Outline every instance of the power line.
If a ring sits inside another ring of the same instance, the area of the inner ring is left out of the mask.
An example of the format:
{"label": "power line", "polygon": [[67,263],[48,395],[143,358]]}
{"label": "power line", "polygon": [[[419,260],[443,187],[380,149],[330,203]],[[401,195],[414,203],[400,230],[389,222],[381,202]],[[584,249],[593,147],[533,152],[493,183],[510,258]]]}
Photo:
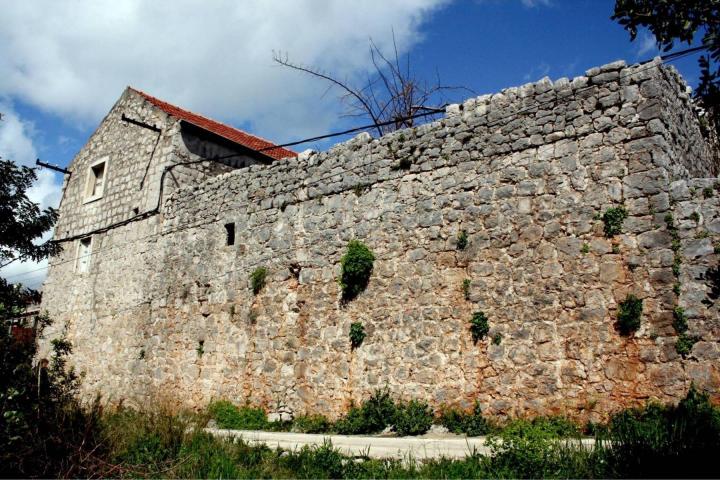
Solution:
{"label": "power line", "polygon": [[[200,159],[188,162],[177,163],[166,167],[161,176],[161,189],[158,203],[154,209],[140,214],[118,223],[92,231],[66,238],[60,241],[68,241],[80,238],[84,238],[97,233],[101,233],[146,218],[159,212],[162,193],[162,183],[165,173],[175,167],[211,161],[217,161],[237,155],[233,154],[216,157]],[[17,274],[7,276],[6,278],[13,278],[48,269],[54,266],[76,261],[85,256],[91,256],[121,246],[115,244],[111,246],[88,254]],[[175,228],[135,238],[134,241],[140,240],[154,236],[165,235],[212,223],[213,221],[204,220],[196,223],[189,222]],[[527,108],[518,110],[509,115],[501,117],[492,122],[487,122],[486,127],[494,126],[501,121],[529,111],[546,104],[555,103],[556,99],[536,103]],[[668,63],[701,50],[701,46],[660,57],[664,63]],[[618,77],[618,80],[634,75],[651,68],[658,66],[660,64],[652,64]],[[580,93],[597,87],[597,85],[589,85],[573,91],[571,98]],[[378,162],[368,162],[342,173],[344,174],[357,172],[357,170]],[[339,172],[318,178],[315,185],[324,180],[342,175]],[[375,124],[351,129],[355,131],[372,128]],[[343,135],[344,131],[324,136],[325,137]],[[290,145],[288,144],[272,147],[273,149]],[[641,66],[653,60],[648,60],[640,63]],[[335,193],[340,193],[353,189],[349,188]],[[415,117],[430,114],[432,113],[415,115]],[[420,203],[418,201],[410,203],[410,205]],[[291,204],[302,202],[299,200]],[[247,202],[246,206],[251,205]]]}

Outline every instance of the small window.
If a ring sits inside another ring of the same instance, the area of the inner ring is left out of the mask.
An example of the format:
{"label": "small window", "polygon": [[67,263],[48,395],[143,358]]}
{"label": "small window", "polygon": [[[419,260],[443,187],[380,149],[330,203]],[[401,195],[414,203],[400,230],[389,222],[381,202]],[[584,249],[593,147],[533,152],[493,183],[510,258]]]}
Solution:
{"label": "small window", "polygon": [[235,224],[233,223],[227,223],[229,224],[225,224],[226,234],[226,245],[230,246],[235,244]]}
{"label": "small window", "polygon": [[107,178],[107,157],[106,157],[92,164],[89,168],[85,194],[85,202],[86,202],[98,199],[102,197]]}
{"label": "small window", "polygon": [[77,252],[77,261],[76,268],[78,273],[85,273],[89,272],[91,259],[92,249],[92,237],[88,237],[80,240]]}

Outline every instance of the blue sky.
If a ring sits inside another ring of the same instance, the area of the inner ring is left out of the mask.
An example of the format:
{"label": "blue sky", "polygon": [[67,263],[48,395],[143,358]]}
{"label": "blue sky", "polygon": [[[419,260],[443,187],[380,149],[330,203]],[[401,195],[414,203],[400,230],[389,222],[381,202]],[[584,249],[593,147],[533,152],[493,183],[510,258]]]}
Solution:
{"label": "blue sky", "polygon": [[[37,158],[66,167],[128,84],[161,98],[280,143],[348,128],[365,122],[344,118],[334,90],[324,95],[326,84],[273,64],[272,51],[286,52],[293,61],[320,67],[357,85],[369,68],[368,41],[369,36],[385,51],[390,51],[393,29],[401,52],[409,55],[417,77],[433,78],[437,70],[444,85],[465,85],[481,95],[549,76],[553,79],[581,75],[589,68],[622,58],[631,63],[658,55],[652,37],[643,32],[632,44],[627,33],[611,18],[614,0],[405,0],[353,3],[327,0],[267,1],[261,0],[200,2],[191,0],[103,0],[72,3],[42,0],[4,4],[0,33],[0,110],[6,117],[0,124],[0,156],[30,165]],[[62,176],[45,170],[32,194],[43,205],[58,205]],[[674,63],[692,86],[697,82],[696,56]],[[294,147],[325,149],[339,139]],[[458,92],[455,101],[472,95]]]}

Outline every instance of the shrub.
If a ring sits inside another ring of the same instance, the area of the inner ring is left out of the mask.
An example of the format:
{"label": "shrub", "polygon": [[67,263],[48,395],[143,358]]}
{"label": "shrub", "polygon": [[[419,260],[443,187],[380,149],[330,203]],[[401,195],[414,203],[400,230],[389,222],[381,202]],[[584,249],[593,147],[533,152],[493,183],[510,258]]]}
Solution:
{"label": "shrub", "polygon": [[458,434],[464,434],[470,436],[479,436],[488,433],[490,427],[488,421],[483,417],[480,403],[476,402],[471,412],[467,412],[454,408],[442,409],[439,420],[441,424],[447,428],[450,432]]}
{"label": "shrub", "polygon": [[698,212],[692,212],[689,217],[692,220],[697,223],[699,223],[700,219],[700,216]]}
{"label": "shrub", "polygon": [[624,221],[628,215],[627,211],[624,206],[620,206],[616,207],[610,208],[602,215],[602,220],[604,224],[604,232],[606,237],[612,237],[622,232],[622,226]]}
{"label": "shrub", "polygon": [[348,301],[353,299],[363,291],[367,286],[373,269],[373,265],[375,258],[373,254],[366,245],[357,240],[351,240],[348,244],[346,253],[341,259],[341,273],[340,284],[342,291],[342,296],[344,301]]}
{"label": "shrub", "polygon": [[458,235],[457,238],[457,249],[460,250],[465,250],[468,244],[468,235],[466,230],[461,230]]}
{"label": "shrub", "polygon": [[250,277],[251,287],[253,294],[257,295],[262,289],[265,286],[267,273],[267,269],[264,267],[257,267],[252,273]]}
{"label": "shrub", "polygon": [[232,429],[260,430],[268,428],[269,424],[265,411],[260,408],[255,408],[248,406],[238,407],[227,401],[213,401],[208,407],[208,413],[216,422],[219,428]]}
{"label": "shrub", "polygon": [[676,406],[663,406],[653,402],[642,408],[625,410],[613,416],[609,425],[609,441],[614,445],[610,451],[609,466],[611,470],[604,476],[632,477],[636,478],[645,477],[685,478],[717,476],[717,467],[714,459],[720,449],[720,410],[710,404],[708,395],[700,392],[691,386],[685,398]]}
{"label": "shrub", "polygon": [[473,341],[475,344],[486,336],[489,331],[489,326],[487,317],[482,311],[474,312],[470,322],[470,330],[472,335]]}
{"label": "shrub", "polygon": [[617,323],[619,331],[623,335],[629,335],[635,331],[640,327],[643,305],[642,300],[638,298],[633,294],[629,294],[624,301],[620,302],[617,317]]}
{"label": "shrub", "polygon": [[430,429],[434,417],[432,411],[426,401],[412,400],[406,403],[402,403],[397,406],[394,417],[394,426],[397,433],[402,436],[411,436],[424,434]]}
{"label": "shrub", "polygon": [[303,433],[325,433],[330,431],[332,424],[324,415],[314,414],[316,415],[301,415],[296,417],[293,421],[292,430]]}
{"label": "shrub", "polygon": [[714,195],[714,191],[712,187],[705,187],[703,190],[703,197],[707,199],[712,197]]}
{"label": "shrub", "polygon": [[387,427],[393,424],[396,410],[396,406],[387,389],[381,389],[374,392],[369,399],[359,407],[352,405],[347,415],[336,422],[335,427],[340,434],[368,434],[380,432]]}
{"label": "shrub", "polygon": [[363,342],[366,336],[365,332],[364,327],[361,322],[353,322],[350,327],[349,338],[350,338],[351,348],[352,349],[358,348]]}

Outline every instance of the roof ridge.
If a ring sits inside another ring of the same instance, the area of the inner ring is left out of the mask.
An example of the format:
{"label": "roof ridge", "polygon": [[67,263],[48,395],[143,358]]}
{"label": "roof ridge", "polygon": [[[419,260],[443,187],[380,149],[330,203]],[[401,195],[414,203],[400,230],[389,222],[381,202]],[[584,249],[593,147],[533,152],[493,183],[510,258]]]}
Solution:
{"label": "roof ridge", "polygon": [[209,117],[175,105],[147,93],[132,86],[128,86],[129,89],[138,94],[154,105],[170,115],[186,121],[198,127],[219,135],[227,139],[263,154],[277,160],[284,158],[297,156],[297,153],[286,148],[278,146],[273,142],[257,135],[245,131],[233,126],[213,119]]}

